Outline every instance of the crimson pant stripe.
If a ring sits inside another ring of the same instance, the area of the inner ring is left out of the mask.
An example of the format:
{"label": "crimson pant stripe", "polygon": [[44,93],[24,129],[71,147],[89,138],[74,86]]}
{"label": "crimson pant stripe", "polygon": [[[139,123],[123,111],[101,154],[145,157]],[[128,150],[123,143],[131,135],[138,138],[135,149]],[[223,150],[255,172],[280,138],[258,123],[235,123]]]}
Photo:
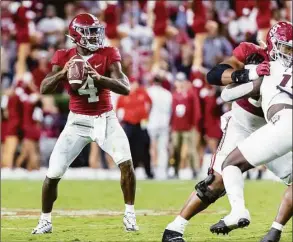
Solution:
{"label": "crimson pant stripe", "polygon": [[222,149],[223,144],[225,140],[225,138],[227,134],[227,130],[229,122],[231,118],[230,116],[229,119],[228,118],[227,123],[224,129],[224,131],[220,142],[218,146],[217,150],[213,155],[211,161],[209,171],[210,169],[213,173],[213,168],[216,158],[217,153]]}

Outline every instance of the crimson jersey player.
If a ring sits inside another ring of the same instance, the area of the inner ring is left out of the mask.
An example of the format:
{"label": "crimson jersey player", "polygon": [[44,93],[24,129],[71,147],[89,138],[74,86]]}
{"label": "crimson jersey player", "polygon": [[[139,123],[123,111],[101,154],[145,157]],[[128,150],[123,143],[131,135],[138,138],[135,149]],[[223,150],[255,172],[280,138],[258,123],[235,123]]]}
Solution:
{"label": "crimson jersey player", "polygon": [[[57,197],[57,185],[64,173],[73,161],[87,144],[94,141],[106,152],[111,155],[114,161],[119,167],[121,171],[121,187],[123,192],[126,210],[123,219],[124,226],[127,231],[135,231],[139,229],[136,223],[134,208],[135,188],[135,178],[129,145],[127,138],[114,113],[110,99],[110,91],[127,96],[129,92],[129,83],[128,79],[122,71],[120,62],[121,58],[117,49],[110,47],[104,47],[104,37],[105,30],[104,26],[100,24],[99,20],[91,14],[80,14],[73,19],[69,26],[69,36],[76,45],[76,47],[68,50],[57,50],[52,59],[52,70],[45,78],[41,84],[41,94],[52,94],[59,85],[64,85],[70,96],[70,113],[65,127],[58,139],[50,158],[48,173],[43,184],[42,199],[42,212],[41,217],[37,226],[32,232],[34,234],[52,233],[51,214],[53,204]],[[78,90],[74,91],[71,87],[67,78],[67,70],[72,67],[74,63],[73,56],[79,55],[87,64],[88,77]]]}
{"label": "crimson jersey player", "polygon": [[[81,94],[75,91],[71,88],[70,83],[66,81],[67,77],[65,76],[60,80],[69,94],[70,95],[69,108],[72,112],[79,114],[88,115],[100,115],[104,113],[112,110],[112,107],[110,93],[110,89],[100,88],[95,88],[86,87],[87,93],[89,94]],[[103,75],[113,67],[118,67],[116,62],[120,62],[121,58],[119,52],[116,48],[109,47],[105,47],[99,49],[88,56],[84,58],[99,74]],[[69,60],[75,55],[79,54],[77,48],[73,48],[66,50],[58,50],[55,54],[52,59],[51,64],[55,66],[64,67]],[[127,89],[122,91],[127,92]],[[116,63],[113,65],[111,64]]]}
{"label": "crimson jersey player", "polygon": [[[174,221],[169,224],[165,230],[163,237],[163,242],[172,241],[184,241],[183,234],[186,226],[191,218],[207,208],[211,204],[226,193],[223,180],[229,173],[222,174],[222,167],[225,167],[225,162],[231,158],[230,161],[237,156],[230,155],[237,150],[238,144],[247,138],[252,133],[266,124],[262,111],[257,100],[249,98],[244,98],[232,103],[232,110],[223,115],[221,119],[221,124],[223,131],[223,135],[217,151],[213,156],[210,168],[206,179],[198,183],[195,187],[196,191],[192,193],[184,207]],[[267,49],[263,49],[251,43],[242,43],[233,51],[233,56],[226,61],[214,67],[207,75],[207,79],[210,84],[224,86],[231,84],[231,86],[242,83],[247,83],[253,80],[257,80],[261,76],[270,75],[270,69],[269,60],[277,60],[282,58],[286,58],[282,48],[292,48],[292,23],[279,22],[277,25],[272,27],[269,32],[267,38]],[[279,210],[271,229],[261,242],[279,242],[282,229],[292,215],[292,158],[289,153],[289,157],[284,156],[272,161],[265,166],[269,169],[285,182],[288,186]],[[214,233],[227,233],[236,228],[248,226],[250,221],[249,213],[240,209],[242,203],[237,200],[240,208],[235,210],[240,213],[240,217],[228,215],[222,219],[215,225],[211,226],[210,231]],[[238,157],[232,161],[239,162]],[[242,92],[248,91],[242,89]]]}

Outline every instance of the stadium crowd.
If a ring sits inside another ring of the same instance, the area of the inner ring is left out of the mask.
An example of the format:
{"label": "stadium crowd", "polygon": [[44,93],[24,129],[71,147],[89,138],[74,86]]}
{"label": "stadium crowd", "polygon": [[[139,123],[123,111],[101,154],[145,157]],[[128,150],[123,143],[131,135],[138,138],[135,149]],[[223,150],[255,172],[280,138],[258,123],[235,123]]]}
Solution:
{"label": "stadium crowd", "polygon": [[[224,104],[219,95],[221,90],[207,84],[205,80],[205,73],[218,63],[231,56],[234,48],[244,40],[262,45],[269,27],[277,21],[291,19],[292,2],[282,0],[273,1],[261,0],[237,0],[217,1],[213,0],[167,1],[50,1],[33,0],[31,1],[1,1],[1,118],[1,167],[21,167],[32,170],[48,165],[50,155],[59,135],[65,124],[68,113],[68,97],[61,85],[56,91],[56,95],[41,95],[39,91],[41,82],[51,68],[50,60],[56,49],[71,48],[75,46],[66,36],[67,28],[72,18],[79,13],[88,12],[98,17],[105,25],[108,44],[119,48],[122,58],[123,69],[131,83],[131,91],[129,96],[112,95],[114,108],[129,139],[134,166],[144,166],[147,177],[164,179],[168,176],[177,176],[180,170],[189,169],[195,177],[201,167],[204,153],[215,153],[221,137],[220,116],[230,109],[229,104]],[[73,163],[72,167],[87,166],[95,168],[113,169],[114,165],[109,156],[92,143],[83,150]]]}

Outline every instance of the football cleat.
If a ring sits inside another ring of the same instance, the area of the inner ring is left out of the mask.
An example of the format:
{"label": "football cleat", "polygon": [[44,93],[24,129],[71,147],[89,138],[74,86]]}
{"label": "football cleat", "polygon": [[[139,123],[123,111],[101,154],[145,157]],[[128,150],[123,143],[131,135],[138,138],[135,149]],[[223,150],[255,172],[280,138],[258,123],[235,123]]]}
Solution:
{"label": "football cleat", "polygon": [[139,228],[136,223],[136,217],[134,213],[127,212],[127,214],[126,212],[123,218],[123,223],[125,227],[125,230],[129,232],[132,231],[138,231],[139,229]]}
{"label": "football cleat", "polygon": [[162,238],[162,242],[185,242],[185,241],[182,236],[184,236],[181,233],[174,231],[166,229],[165,230]]}
{"label": "football cleat", "polygon": [[52,233],[53,229],[52,227],[52,223],[44,219],[40,219],[37,226],[33,229],[32,234],[39,234]]}
{"label": "football cleat", "polygon": [[245,210],[242,216],[236,216],[232,214],[230,214],[225,217],[215,224],[210,227],[210,231],[213,233],[222,234],[227,234],[233,230],[235,229],[247,227],[250,223],[250,215],[248,211],[249,210]]}
{"label": "football cleat", "polygon": [[281,237],[281,233],[282,233],[281,231],[274,228],[271,228],[264,238],[260,241],[263,242],[279,242]]}

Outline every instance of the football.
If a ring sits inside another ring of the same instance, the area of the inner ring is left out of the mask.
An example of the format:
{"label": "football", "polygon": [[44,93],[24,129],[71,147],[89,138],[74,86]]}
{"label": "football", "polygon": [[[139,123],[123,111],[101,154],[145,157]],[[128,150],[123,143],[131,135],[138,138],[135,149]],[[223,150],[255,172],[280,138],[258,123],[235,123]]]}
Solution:
{"label": "football", "polygon": [[87,65],[85,61],[78,55],[77,55],[72,59],[74,63],[71,67],[70,66],[67,73],[67,77],[70,85],[73,90],[78,90],[83,84],[86,79],[87,79],[88,75],[86,67]]}

